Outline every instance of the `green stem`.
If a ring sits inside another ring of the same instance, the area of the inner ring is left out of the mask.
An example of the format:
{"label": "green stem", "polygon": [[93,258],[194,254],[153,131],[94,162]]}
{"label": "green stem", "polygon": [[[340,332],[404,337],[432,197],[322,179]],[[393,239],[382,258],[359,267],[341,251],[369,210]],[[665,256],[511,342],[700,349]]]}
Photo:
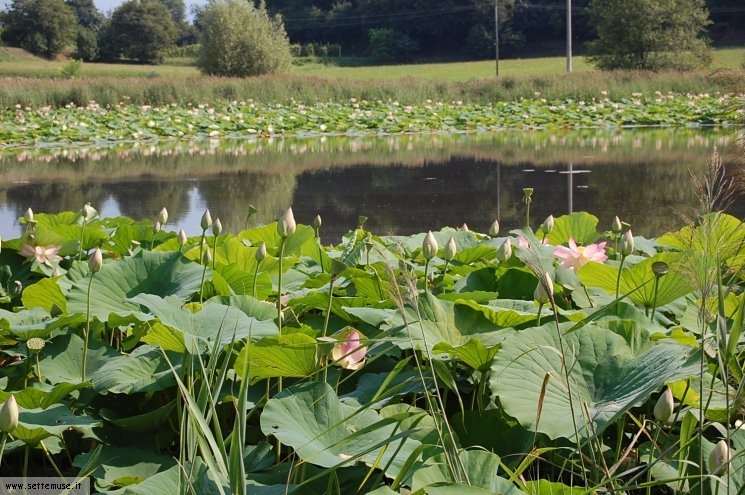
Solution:
{"label": "green stem", "polygon": [[[328,299],[329,299],[326,313],[325,318],[322,336],[327,337],[328,329],[332,307],[333,295],[333,285],[335,280],[335,276],[332,276],[329,283]],[[328,368],[327,366],[324,367],[323,380],[325,384],[327,382],[328,374]]]}
{"label": "green stem", "polygon": [[447,274],[447,270],[449,266],[450,261],[448,260],[446,260],[446,262],[445,266],[443,270],[442,281],[443,287],[443,291],[444,293],[445,282],[445,278]]}
{"label": "green stem", "polygon": [[324,267],[322,253],[323,255],[323,250],[320,235],[320,230],[316,229],[315,233],[318,245],[319,259],[319,261],[322,273],[325,273],[325,269]]}
{"label": "green stem", "polygon": [[[283,238],[280,245],[279,262],[278,289],[277,299],[276,304],[277,304],[278,326],[278,334],[281,338],[283,325],[282,306],[281,298],[282,292],[283,261],[283,260],[287,238]],[[282,377],[278,377],[278,392],[281,392],[283,388],[282,381]],[[278,440],[278,456],[279,454],[279,448],[280,444]]]}
{"label": "green stem", "polygon": [[43,381],[42,380],[42,374],[40,368],[38,352],[36,353],[35,354],[35,358],[37,373],[39,382]]}
{"label": "green stem", "polygon": [[623,268],[626,256],[622,255],[621,261],[618,272],[617,276],[615,294],[615,299],[618,299],[619,295],[620,287],[620,281]]}
{"label": "green stem", "polygon": [[252,297],[256,298],[257,277],[258,277],[259,270],[261,263],[261,261],[257,262],[252,285]]}
{"label": "green stem", "polygon": [[206,277],[207,264],[205,263],[204,267],[203,268],[203,272],[201,277],[200,288],[200,295],[199,299],[200,305],[203,301],[203,293],[205,277]]}
{"label": "green stem", "polygon": [[2,438],[2,440],[0,444],[0,466],[2,466],[2,460],[6,443],[8,435],[7,433],[3,432],[0,435]]}
{"label": "green stem", "polygon": [[84,334],[84,338],[82,362],[81,373],[83,383],[86,381],[86,369],[89,340],[90,333],[91,305],[91,295],[92,283],[96,272],[92,272],[90,278],[87,294],[87,301],[86,324]]}
{"label": "green stem", "polygon": [[541,326],[542,310],[544,306],[544,304],[543,303],[539,303],[539,307],[537,315],[537,326]]}
{"label": "green stem", "polygon": [[428,292],[428,277],[430,261],[428,258],[425,264],[424,282],[424,286],[425,292]]}
{"label": "green stem", "polygon": [[30,446],[27,444],[24,449],[24,457],[22,475],[24,483],[24,493],[26,493],[25,484],[26,481],[28,477],[28,465],[30,453]]}
{"label": "green stem", "polygon": [[530,216],[531,200],[527,200],[526,203],[526,227],[529,228],[530,228]]}
{"label": "green stem", "polygon": [[202,230],[202,232],[199,245],[200,245],[200,248],[198,262],[201,263],[202,261],[203,252],[205,240],[205,236],[206,230]]}
{"label": "green stem", "polygon": [[219,236],[215,235],[214,237],[213,246],[212,267],[213,271],[215,270],[216,256],[217,237]]}
{"label": "green stem", "polygon": [[657,305],[658,287],[659,285],[659,276],[656,276],[655,279],[653,293],[653,303],[651,316],[650,321],[654,321],[655,314]]}
{"label": "green stem", "polygon": [[82,224],[80,237],[79,244],[80,249],[79,258],[82,261],[84,258],[84,247],[83,245],[84,233],[86,225],[86,220],[84,219]]}

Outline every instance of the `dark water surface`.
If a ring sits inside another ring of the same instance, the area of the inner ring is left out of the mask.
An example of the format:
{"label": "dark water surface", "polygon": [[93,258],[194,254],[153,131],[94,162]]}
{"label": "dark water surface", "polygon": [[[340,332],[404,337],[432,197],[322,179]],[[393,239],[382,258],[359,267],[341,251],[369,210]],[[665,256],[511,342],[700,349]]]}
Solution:
{"label": "dark water surface", "polygon": [[[697,203],[691,173],[702,174],[715,148],[732,169],[743,153],[737,147],[735,130],[708,131],[687,129],[556,133],[536,132],[361,138],[331,138],[308,140],[143,144],[131,148],[99,149],[74,147],[64,150],[35,149],[0,157],[0,233],[5,239],[19,235],[18,217],[29,207],[37,211],[77,210],[88,200],[104,214],[152,218],[163,205],[170,211],[169,228],[198,233],[200,216],[207,206],[230,231],[272,221],[282,209],[292,205],[299,221],[307,223],[318,213],[322,214],[326,241],[335,241],[355,225],[360,214],[369,217],[367,228],[381,234],[406,234],[466,223],[473,229],[485,229],[498,216],[505,227],[518,226],[523,220],[522,188],[535,188],[534,218],[539,221],[548,215],[584,210],[597,214],[606,228],[615,214],[631,223],[636,234],[652,235],[677,227]],[[745,200],[738,198],[730,208],[734,214],[745,217]],[[248,204],[254,204],[259,212],[247,224],[246,217]]]}

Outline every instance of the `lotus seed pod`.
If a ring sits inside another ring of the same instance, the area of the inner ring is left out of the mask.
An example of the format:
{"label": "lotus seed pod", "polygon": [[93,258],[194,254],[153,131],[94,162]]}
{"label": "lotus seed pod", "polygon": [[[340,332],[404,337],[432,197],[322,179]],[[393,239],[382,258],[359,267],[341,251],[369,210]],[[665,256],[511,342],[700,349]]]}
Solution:
{"label": "lotus seed pod", "polygon": [[285,238],[295,233],[296,229],[296,223],[293,212],[290,206],[280,218],[278,222],[278,232],[281,238]]}
{"label": "lotus seed pod", "polygon": [[488,232],[491,237],[496,237],[498,234],[500,230],[500,226],[499,221],[495,219],[489,228],[489,232]]}
{"label": "lotus seed pod", "polygon": [[664,392],[661,394],[656,403],[653,410],[654,416],[657,420],[663,423],[667,423],[674,411],[674,402],[673,395],[670,389],[666,388]]}
{"label": "lotus seed pod", "polygon": [[554,293],[554,289],[553,282],[551,277],[548,273],[544,273],[539,277],[539,281],[537,286],[534,292],[534,300],[541,304],[546,304],[550,303]]}
{"label": "lotus seed pod", "polygon": [[33,223],[34,221],[34,213],[32,209],[28,208],[24,214],[24,218],[27,223]]}
{"label": "lotus seed pod", "polygon": [[452,260],[456,256],[457,252],[457,245],[454,238],[451,236],[448,242],[445,247],[445,259]]}
{"label": "lotus seed pod", "polygon": [[184,247],[188,240],[188,237],[186,233],[183,229],[180,229],[178,235],[179,246]]}
{"label": "lotus seed pod", "polygon": [[657,261],[652,264],[652,271],[656,277],[661,277],[667,274],[669,270],[669,267],[667,263],[661,261]]}
{"label": "lotus seed pod", "polygon": [[322,226],[322,219],[320,215],[321,214],[317,214],[314,219],[313,224],[314,227],[317,232]]}
{"label": "lotus seed pod", "polygon": [[158,214],[157,219],[158,223],[159,221],[161,225],[166,225],[168,220],[168,213],[167,208],[163,207]]}
{"label": "lotus seed pod", "polygon": [[13,432],[18,425],[19,417],[19,409],[16,401],[13,395],[10,395],[0,409],[0,431],[7,433]]}
{"label": "lotus seed pod", "polygon": [[504,262],[508,260],[512,257],[512,250],[511,241],[507,238],[499,247],[497,250],[497,257],[499,261]]}
{"label": "lotus seed pod", "polygon": [[436,256],[439,247],[435,237],[430,230],[425,237],[422,246],[422,250],[424,257],[428,260]]}
{"label": "lotus seed pod", "polygon": [[203,264],[206,265],[210,265],[212,262],[212,256],[209,248],[208,248],[203,251],[202,260]]}
{"label": "lotus seed pod", "polygon": [[555,224],[555,220],[553,215],[549,215],[545,220],[542,225],[542,228],[545,234],[548,234],[552,232],[554,228]]}
{"label": "lotus seed pod", "polygon": [[209,229],[213,222],[212,223],[212,218],[209,209],[206,209],[202,216],[200,225],[201,225],[202,230],[205,231]]}
{"label": "lotus seed pod", "polygon": [[615,216],[612,223],[612,231],[616,233],[620,233],[623,229],[623,226],[621,221],[619,217]]}
{"label": "lotus seed pod", "polygon": [[627,230],[624,234],[623,238],[622,249],[622,255],[627,256],[633,253],[635,249],[635,243],[633,235],[631,230]]}
{"label": "lotus seed pod", "polygon": [[714,447],[710,453],[708,459],[709,469],[711,474],[718,474],[724,471],[731,458],[731,454],[729,446],[725,440],[720,440]]}
{"label": "lotus seed pod", "polygon": [[212,231],[214,236],[219,236],[221,233],[223,229],[220,218],[216,218],[212,225]]}
{"label": "lotus seed pod", "polygon": [[259,263],[265,259],[267,255],[267,250],[266,243],[262,242],[257,251],[255,256],[257,261]]}
{"label": "lotus seed pod", "polygon": [[26,345],[29,351],[36,353],[40,352],[44,348],[46,343],[42,338],[34,337],[27,340]]}
{"label": "lotus seed pod", "polygon": [[92,273],[95,273],[101,270],[103,262],[102,252],[101,252],[100,248],[96,248],[93,252],[89,257],[89,267]]}

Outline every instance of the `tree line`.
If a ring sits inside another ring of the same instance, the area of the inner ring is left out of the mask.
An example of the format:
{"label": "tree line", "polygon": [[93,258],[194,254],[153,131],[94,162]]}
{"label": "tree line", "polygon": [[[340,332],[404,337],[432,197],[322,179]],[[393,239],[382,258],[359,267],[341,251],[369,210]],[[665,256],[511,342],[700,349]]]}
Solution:
{"label": "tree line", "polygon": [[[3,42],[52,59],[61,53],[82,60],[162,62],[167,51],[175,46],[202,44],[200,59],[206,72],[218,74],[266,73],[289,66],[290,45],[332,45],[345,55],[369,57],[376,61],[402,61],[438,58],[484,58],[493,56],[495,43],[494,12],[495,0],[256,0],[209,0],[206,5],[195,9],[189,20],[183,0],[127,0],[109,15],[102,14],[91,0],[14,0],[0,17]],[[745,41],[745,4],[740,0],[573,0],[573,20],[576,45],[593,55],[601,68],[684,68],[705,64],[710,39],[722,43]],[[566,0],[496,0],[499,6],[500,46],[503,54],[552,54],[561,51],[566,25]],[[252,62],[262,66],[245,69],[249,55],[232,51],[249,51]]]}

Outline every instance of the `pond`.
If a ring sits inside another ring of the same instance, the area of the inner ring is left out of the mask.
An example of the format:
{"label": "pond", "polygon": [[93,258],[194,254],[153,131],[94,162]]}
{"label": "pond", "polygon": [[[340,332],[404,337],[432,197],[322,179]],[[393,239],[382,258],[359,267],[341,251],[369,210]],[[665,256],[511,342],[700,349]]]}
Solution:
{"label": "pond", "polygon": [[[473,229],[485,230],[495,217],[507,228],[522,224],[521,196],[523,187],[535,188],[534,218],[541,221],[546,215],[588,210],[599,216],[604,229],[616,214],[631,224],[636,234],[650,235],[678,227],[698,201],[691,174],[703,174],[715,149],[728,165],[737,162],[736,133],[731,130],[646,130],[519,132],[441,135],[413,135],[374,137],[334,137],[306,139],[145,143],[105,147],[38,148],[0,157],[0,233],[5,239],[19,235],[18,217],[29,207],[37,211],[77,210],[88,200],[106,216],[152,217],[164,205],[171,213],[169,229],[183,228],[190,234],[198,233],[200,216],[206,207],[232,231],[272,221],[281,210],[292,205],[300,222],[309,223],[317,212],[323,216],[325,241],[335,242],[358,222],[359,215],[369,216],[366,226],[378,234],[407,234],[466,223]],[[745,201],[737,197],[730,209],[738,216],[745,216]],[[256,205],[257,214],[247,220],[248,204]]]}

